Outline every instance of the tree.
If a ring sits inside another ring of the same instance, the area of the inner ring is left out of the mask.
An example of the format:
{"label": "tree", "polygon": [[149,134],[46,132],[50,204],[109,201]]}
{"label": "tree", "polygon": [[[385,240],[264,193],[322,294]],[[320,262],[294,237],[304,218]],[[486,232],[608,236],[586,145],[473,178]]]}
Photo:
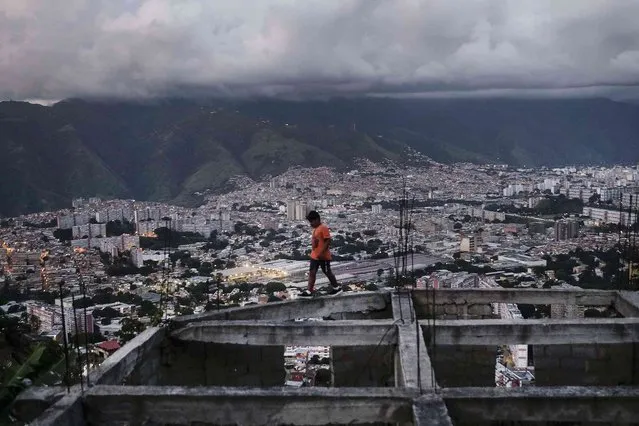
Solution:
{"label": "tree", "polygon": [[87,297],[83,297],[83,298],[76,299],[73,303],[73,307],[77,309],[80,308],[89,307],[94,305],[94,304],[91,298]]}
{"label": "tree", "polygon": [[103,309],[97,309],[93,311],[93,316],[96,317],[106,318],[110,319],[115,318],[121,316],[121,314],[116,310],[110,307],[106,307]]}
{"label": "tree", "polygon": [[157,306],[151,302],[147,300],[143,301],[140,306],[137,310],[139,316],[145,316],[152,317],[157,314],[159,310]]}
{"label": "tree", "polygon": [[270,294],[273,293],[277,292],[286,291],[286,285],[280,282],[268,282],[266,286],[266,292]]}
{"label": "tree", "polygon": [[132,223],[127,221],[121,222],[120,220],[111,221],[107,222],[106,227],[106,232],[108,237],[115,236],[120,236],[124,234],[135,234],[135,225]]}
{"label": "tree", "polygon": [[377,276],[380,277],[383,275],[384,270],[381,268],[380,267],[377,271]]}
{"label": "tree", "polygon": [[542,266],[534,266],[532,269],[535,275],[540,276],[544,275],[546,268]]}
{"label": "tree", "polygon": [[378,286],[376,284],[370,283],[366,285],[365,289],[368,291],[378,291]]}
{"label": "tree", "polygon": [[458,230],[462,229],[463,225],[459,222],[456,222],[453,227],[454,230]]}
{"label": "tree", "polygon": [[144,331],[145,327],[143,323],[136,319],[126,317],[121,322],[122,327],[120,331],[116,332],[115,335],[120,339],[123,344],[131,340],[137,335],[143,331]]}
{"label": "tree", "polygon": [[186,306],[187,307],[180,307],[178,310],[178,315],[190,315],[194,314],[194,309],[190,307]]}
{"label": "tree", "polygon": [[70,241],[73,239],[72,230],[70,229],[56,229],[53,233],[54,237],[58,239],[58,240],[62,242],[65,241]]}

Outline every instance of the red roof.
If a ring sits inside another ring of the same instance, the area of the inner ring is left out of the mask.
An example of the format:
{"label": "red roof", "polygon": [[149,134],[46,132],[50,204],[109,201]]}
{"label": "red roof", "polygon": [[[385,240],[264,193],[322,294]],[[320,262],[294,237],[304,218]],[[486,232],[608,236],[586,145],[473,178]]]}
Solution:
{"label": "red roof", "polygon": [[119,349],[121,347],[117,340],[111,340],[110,341],[106,341],[98,344],[97,346],[102,349],[108,352],[114,351]]}

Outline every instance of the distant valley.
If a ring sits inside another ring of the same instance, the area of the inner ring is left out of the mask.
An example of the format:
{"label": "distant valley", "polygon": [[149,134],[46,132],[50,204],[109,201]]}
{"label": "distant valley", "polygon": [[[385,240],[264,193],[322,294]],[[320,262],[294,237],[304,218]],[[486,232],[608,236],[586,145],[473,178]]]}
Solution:
{"label": "distant valley", "polygon": [[545,165],[630,163],[639,160],[639,106],[602,99],[559,100],[447,100],[338,99],[329,101],[290,102],[269,100],[244,102],[169,100],[151,103],[134,103],[67,100],[48,107],[18,102],[0,102],[0,216],[64,207],[76,196],[124,197],[185,203],[195,203],[194,192],[222,188],[230,176],[245,173],[254,178],[282,172],[293,165],[348,167],[355,157],[400,159],[406,147],[411,147],[440,162],[472,161],[534,166]]}

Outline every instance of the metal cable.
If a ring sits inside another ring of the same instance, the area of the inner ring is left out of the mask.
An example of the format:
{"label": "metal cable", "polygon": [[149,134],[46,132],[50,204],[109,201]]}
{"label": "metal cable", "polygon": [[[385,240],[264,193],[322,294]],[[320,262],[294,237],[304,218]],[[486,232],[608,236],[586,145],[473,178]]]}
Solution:
{"label": "metal cable", "polygon": [[69,361],[68,344],[68,337],[66,328],[66,324],[64,308],[63,299],[63,285],[64,281],[60,279],[59,284],[59,289],[61,312],[62,328],[63,334],[64,352],[66,369],[65,376],[65,381],[68,393],[70,393],[70,385],[69,381],[70,369]]}
{"label": "metal cable", "polygon": [[438,388],[435,382],[435,376],[434,367],[437,361],[436,336],[436,289],[433,284],[432,295],[432,310],[433,314],[432,333],[432,347],[431,351],[433,359],[432,364],[431,373],[431,377],[432,383],[435,389],[435,392],[438,393]]}
{"label": "metal cable", "polygon": [[[74,263],[76,267],[76,272],[78,276],[80,286],[80,290],[83,298],[83,316],[85,335],[85,353],[86,359],[87,377],[86,375],[87,389],[90,385],[90,381],[89,374],[90,370],[88,333],[89,333],[88,327],[87,312],[87,300],[86,286],[83,280],[80,268],[78,264],[76,259],[74,257]],[[93,332],[93,330],[90,331]]]}
{"label": "metal cable", "polygon": [[[73,292],[71,293],[72,303],[72,310],[74,318],[75,336],[74,342],[76,349],[77,360],[79,361],[80,365],[80,378],[81,392],[84,393],[84,387],[82,359],[81,354],[78,333],[78,327],[77,312],[75,304],[75,297]],[[87,334],[87,330],[85,328],[85,335]],[[88,356],[88,352],[86,355]]]}

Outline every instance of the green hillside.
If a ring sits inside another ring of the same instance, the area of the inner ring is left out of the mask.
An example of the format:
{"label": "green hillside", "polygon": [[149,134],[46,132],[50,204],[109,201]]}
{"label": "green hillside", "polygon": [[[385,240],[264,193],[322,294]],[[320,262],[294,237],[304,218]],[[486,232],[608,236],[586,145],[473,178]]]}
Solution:
{"label": "green hillside", "polygon": [[639,106],[602,99],[575,99],[519,100],[515,99],[431,100],[363,99],[296,102],[261,100],[243,102],[166,100],[151,102],[109,102],[66,100],[50,107],[14,102],[0,102],[0,215],[13,215],[68,206],[72,197],[96,195],[189,203],[197,201],[193,193],[223,187],[230,176],[244,172],[254,178],[281,173],[292,165],[348,167],[356,156],[379,160],[386,158],[398,159],[407,145],[439,161],[497,162],[533,166],[542,165],[636,163],[639,158]]}

